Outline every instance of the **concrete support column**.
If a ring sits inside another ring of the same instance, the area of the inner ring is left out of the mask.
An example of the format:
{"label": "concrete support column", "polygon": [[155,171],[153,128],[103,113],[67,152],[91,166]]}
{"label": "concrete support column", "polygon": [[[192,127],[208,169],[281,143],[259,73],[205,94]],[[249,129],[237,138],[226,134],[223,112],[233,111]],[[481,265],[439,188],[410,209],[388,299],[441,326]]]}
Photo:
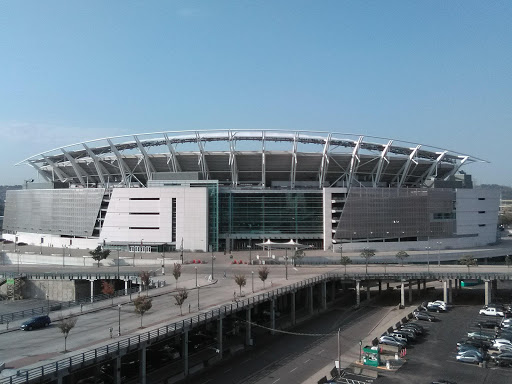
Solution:
{"label": "concrete support column", "polygon": [[333,302],[335,300],[336,288],[336,282],[334,279],[331,283],[331,301]]}
{"label": "concrete support column", "polygon": [[295,292],[291,292],[291,321],[292,325],[295,325],[296,321],[296,310],[295,305],[296,301],[295,296]]}
{"label": "concrete support column", "polygon": [[63,384],[63,376],[58,376],[57,380],[57,384]]}
{"label": "concrete support column", "polygon": [[248,346],[252,345],[251,338],[251,308],[248,308],[246,311],[246,338],[245,343],[246,341],[246,346]]}
{"label": "concrete support column", "polygon": [[409,304],[412,303],[413,299],[412,281],[409,281],[408,284],[409,303]]}
{"label": "concrete support column", "polygon": [[403,281],[401,281],[401,306],[404,307],[405,307],[405,282]]}
{"label": "concrete support column", "polygon": [[314,310],[313,299],[313,286],[309,286],[308,289],[308,300],[309,310],[309,314],[312,315]]}
{"label": "concrete support column", "polygon": [[443,301],[448,302],[448,295],[447,280],[443,280]]}
{"label": "concrete support column", "polygon": [[275,335],[275,299],[272,299],[270,302],[270,321],[271,335]]}
{"label": "concrete support column", "polygon": [[370,291],[371,285],[370,281],[367,281],[366,292],[367,296],[366,294],[367,298],[365,299],[370,300]]}
{"label": "concrete support column", "polygon": [[427,288],[427,282],[425,278],[423,281],[423,290],[426,290]]}
{"label": "concrete support column", "polygon": [[448,303],[450,303],[450,305],[453,301],[453,292],[452,285],[452,281],[450,278],[449,282],[448,299]]}
{"label": "concrete support column", "polygon": [[421,280],[418,279],[417,282],[417,291],[419,292],[421,289]]}
{"label": "concrete support column", "polygon": [[326,281],[323,281],[321,284],[321,292],[322,310],[326,310],[327,308],[327,292]]}
{"label": "concrete support column", "polygon": [[378,290],[379,294],[381,294],[382,288],[382,282],[380,279],[378,282]]}
{"label": "concrete support column", "polygon": [[388,281],[386,284],[386,290],[389,290],[390,288],[390,284]]}
{"label": "concrete support column", "polygon": [[139,383],[142,384],[146,384],[146,346],[144,345],[139,350]]}
{"label": "concrete support column", "polygon": [[484,284],[485,296],[485,305],[487,305],[491,303],[491,297],[490,284],[490,280],[485,280]]}
{"label": "concrete support column", "polygon": [[497,283],[497,279],[493,279],[491,284],[492,288],[491,293],[491,303],[493,297],[497,297],[497,290],[498,292]]}
{"label": "concrete support column", "polygon": [[121,384],[121,357],[119,356],[113,360],[114,370],[114,383],[117,384]]}
{"label": "concrete support column", "polygon": [[90,302],[93,303],[94,301],[94,283],[95,279],[91,279],[89,280],[90,282]]}
{"label": "concrete support column", "polygon": [[124,292],[125,290],[124,294],[127,295],[128,293],[128,280],[124,280]]}
{"label": "concrete support column", "polygon": [[360,280],[356,280],[356,306],[359,307],[360,305]]}
{"label": "concrete support column", "polygon": [[188,361],[189,363],[188,344],[188,338],[189,334],[188,330],[187,330],[183,332],[182,337],[182,352],[183,366],[184,376],[187,377],[189,373],[189,366]]}
{"label": "concrete support column", "polygon": [[217,335],[218,341],[219,359],[223,360],[223,327],[222,314],[219,318],[217,323],[218,327],[217,332],[218,330],[218,337]]}

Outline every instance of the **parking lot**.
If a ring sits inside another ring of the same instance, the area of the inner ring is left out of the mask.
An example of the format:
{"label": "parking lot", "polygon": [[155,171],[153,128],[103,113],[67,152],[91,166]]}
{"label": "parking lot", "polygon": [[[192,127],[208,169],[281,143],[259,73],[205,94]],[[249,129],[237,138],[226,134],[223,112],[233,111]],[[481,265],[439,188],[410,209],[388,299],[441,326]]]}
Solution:
{"label": "parking lot", "polygon": [[497,367],[491,363],[487,364],[487,369],[475,364],[461,363],[456,360],[457,351],[456,346],[457,342],[466,337],[468,332],[479,331],[478,322],[496,319],[490,316],[479,315],[479,310],[483,306],[478,304],[482,296],[469,294],[465,297],[459,297],[455,299],[455,304],[447,313],[434,313],[438,320],[432,323],[425,321],[419,322],[427,331],[426,336],[407,346],[407,363],[398,371],[394,373],[385,372],[375,381],[376,384],[407,383],[429,383],[441,379],[452,381],[458,384],[467,383],[474,383],[499,384],[512,382],[512,368]]}

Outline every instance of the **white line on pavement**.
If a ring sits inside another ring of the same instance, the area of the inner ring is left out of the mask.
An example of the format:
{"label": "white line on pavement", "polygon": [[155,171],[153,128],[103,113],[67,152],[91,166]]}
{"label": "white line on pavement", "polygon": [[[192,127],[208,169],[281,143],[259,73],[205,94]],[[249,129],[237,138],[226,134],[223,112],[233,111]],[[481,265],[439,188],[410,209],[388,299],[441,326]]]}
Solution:
{"label": "white line on pavement", "polygon": [[273,384],[277,383],[280,379],[280,378],[276,379],[272,384]]}
{"label": "white line on pavement", "polygon": [[231,368],[226,370],[225,369],[224,373],[227,373],[233,369]]}
{"label": "white line on pavement", "polygon": [[309,359],[305,361],[303,362],[306,363],[310,361],[312,359]]}
{"label": "white line on pavement", "polygon": [[290,371],[290,373],[296,370],[298,368],[296,367],[294,368]]}

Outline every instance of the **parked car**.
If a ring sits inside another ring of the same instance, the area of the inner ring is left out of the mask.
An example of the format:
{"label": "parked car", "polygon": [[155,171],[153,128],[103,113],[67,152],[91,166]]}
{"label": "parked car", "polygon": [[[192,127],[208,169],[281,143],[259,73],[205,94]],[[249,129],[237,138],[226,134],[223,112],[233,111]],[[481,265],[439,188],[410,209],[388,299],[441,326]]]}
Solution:
{"label": "parked car", "polygon": [[503,345],[499,347],[498,346],[498,350],[503,353],[504,352],[511,352],[512,354],[512,346],[507,345]]}
{"label": "parked car", "polygon": [[482,356],[479,352],[475,351],[466,351],[461,353],[456,356],[456,360],[458,361],[470,363],[475,363],[477,364],[482,362],[483,361],[483,357]]}
{"label": "parked car", "polygon": [[495,339],[493,343],[492,347],[498,349],[499,347],[504,345],[512,347],[512,343],[511,341],[506,339],[501,339]]}
{"label": "parked car", "polygon": [[444,307],[438,304],[434,303],[429,303],[426,308],[428,310],[426,311],[435,312],[444,312],[446,311],[446,307]]}
{"label": "parked car", "polygon": [[504,311],[501,309],[494,307],[488,307],[490,306],[480,309],[479,314],[482,314],[488,316],[499,316],[503,317],[504,315]]}
{"label": "parked car", "polygon": [[409,322],[405,324],[404,323],[403,327],[412,327],[419,331],[419,335],[420,334],[424,333],[425,330],[424,327],[417,323],[413,322]]}
{"label": "parked car", "polygon": [[406,326],[403,326],[398,330],[403,331],[412,333],[414,336],[414,338],[418,338],[417,337],[422,335],[422,332],[419,330],[413,327]]}
{"label": "parked car", "polygon": [[379,340],[379,343],[388,345],[405,347],[406,345],[406,343],[398,340],[391,336],[381,336]]}
{"label": "parked car", "polygon": [[462,345],[473,345],[479,348],[487,349],[492,345],[491,341],[485,340],[484,340],[465,339],[458,342],[457,343],[457,347],[461,346]]}
{"label": "parked car", "polygon": [[443,310],[445,311],[448,310],[448,305],[446,302],[439,300],[438,300],[431,302],[427,303],[427,307],[430,306],[434,306],[439,307]]}
{"label": "parked car", "polygon": [[468,338],[472,338],[470,339],[481,341],[479,340],[488,341],[492,341],[495,337],[495,335],[494,334],[490,334],[478,331],[473,331],[475,332],[468,332],[467,334]]}
{"label": "parked car", "polygon": [[480,327],[486,329],[494,329],[499,326],[499,323],[495,321],[491,320],[487,320],[489,321],[481,321],[477,323],[476,324],[477,327]]}
{"label": "parked car", "polygon": [[457,346],[457,353],[465,352],[469,350],[480,351],[480,348],[474,345],[468,344],[462,344],[459,346]]}
{"label": "parked car", "polygon": [[512,352],[507,352],[496,355],[491,355],[491,361],[493,361],[496,365],[501,366],[512,366]]}
{"label": "parked car", "polygon": [[426,312],[419,311],[415,311],[414,310],[413,315],[417,320],[421,320],[428,321],[432,322],[436,320],[436,317]]}
{"label": "parked car", "polygon": [[20,329],[23,330],[27,330],[29,331],[38,328],[46,327],[50,325],[51,321],[50,317],[46,315],[42,315],[40,316],[33,317],[21,324]]}

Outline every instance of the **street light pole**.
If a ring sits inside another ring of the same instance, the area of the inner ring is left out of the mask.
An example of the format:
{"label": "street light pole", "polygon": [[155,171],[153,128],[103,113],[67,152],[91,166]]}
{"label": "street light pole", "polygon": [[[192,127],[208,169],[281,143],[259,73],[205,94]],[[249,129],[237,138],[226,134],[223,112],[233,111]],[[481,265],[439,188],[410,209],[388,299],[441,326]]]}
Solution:
{"label": "street light pole", "polygon": [[197,275],[197,266],[193,267],[195,268],[195,283],[196,287],[198,286]]}
{"label": "street light pole", "polygon": [[119,245],[117,248],[117,279],[121,278],[120,277],[120,262],[119,249]]}
{"label": "street light pole", "polygon": [[62,266],[65,267],[65,245],[63,245],[63,249],[61,250],[63,250],[62,259]]}
{"label": "street light pole", "polygon": [[49,295],[47,292],[46,296],[47,300],[47,313],[49,316],[50,310],[50,306]]}
{"label": "street light pole", "polygon": [[252,279],[252,293],[254,293],[254,271],[251,271]]}
{"label": "street light pole", "polygon": [[197,308],[199,312],[200,308],[200,288],[198,285],[197,290],[197,294],[198,292],[197,299]]}
{"label": "street light pole", "polygon": [[214,263],[215,257],[216,256],[212,255],[212,261],[211,266],[212,264],[211,273],[211,277],[213,281],[214,278]]}
{"label": "street light pole", "polygon": [[251,240],[250,238],[248,247],[249,249],[249,255],[250,261],[249,259],[249,264],[252,265],[252,252],[251,254],[252,247]]}
{"label": "street light pole", "polygon": [[287,281],[288,279],[288,274],[287,259],[288,259],[287,254],[287,249],[285,249],[285,277]]}
{"label": "street light pole", "polygon": [[440,266],[440,249],[442,244],[443,243],[439,241],[438,243],[437,241],[438,247],[438,266]]}
{"label": "street light pole", "polygon": [[340,327],[338,330],[338,377],[341,377],[341,364],[340,359],[341,361],[340,341]]}
{"label": "street light pole", "polygon": [[430,261],[430,251],[431,247],[429,246],[427,247],[425,247],[427,251],[427,267],[429,273]]}
{"label": "street light pole", "polygon": [[121,304],[118,304],[118,336],[121,336]]}

